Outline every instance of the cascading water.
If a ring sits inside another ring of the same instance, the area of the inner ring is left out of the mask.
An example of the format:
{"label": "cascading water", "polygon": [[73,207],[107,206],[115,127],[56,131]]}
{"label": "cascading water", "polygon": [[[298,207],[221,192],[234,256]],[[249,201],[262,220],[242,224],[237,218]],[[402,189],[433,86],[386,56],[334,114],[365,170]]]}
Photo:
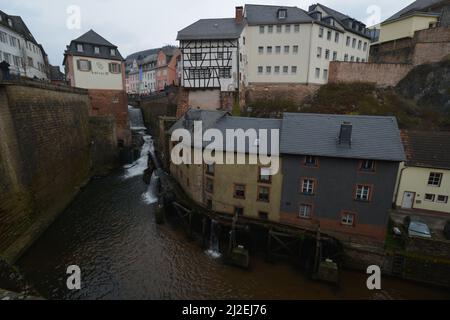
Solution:
{"label": "cascading water", "polygon": [[155,170],[152,175],[151,179],[150,184],[147,190],[142,196],[143,201],[148,204],[154,204],[158,202],[158,195],[159,177],[157,174],[156,170]]}
{"label": "cascading water", "polygon": [[128,106],[128,111],[130,122],[130,126],[132,131],[139,131],[148,129],[145,126],[141,110],[137,108],[131,107],[133,106]]}
{"label": "cascading water", "polygon": [[216,259],[221,257],[221,254],[219,250],[219,241],[218,236],[216,232],[217,226],[218,225],[217,221],[213,220],[211,220],[210,235],[209,247],[206,253],[211,257]]}

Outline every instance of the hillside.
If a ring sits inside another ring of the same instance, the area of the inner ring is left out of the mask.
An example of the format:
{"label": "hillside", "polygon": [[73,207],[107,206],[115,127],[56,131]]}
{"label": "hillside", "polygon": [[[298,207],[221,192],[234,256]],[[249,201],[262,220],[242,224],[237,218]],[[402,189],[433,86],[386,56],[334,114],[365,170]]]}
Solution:
{"label": "hillside", "polygon": [[309,98],[300,106],[290,101],[281,99],[258,101],[250,105],[250,111],[246,112],[246,116],[265,117],[279,117],[284,112],[328,113],[339,114],[396,116],[399,126],[404,129],[429,130],[450,130],[450,59],[439,63],[419,66],[415,68],[394,88],[383,89],[367,83],[330,84],[322,86],[314,96]]}

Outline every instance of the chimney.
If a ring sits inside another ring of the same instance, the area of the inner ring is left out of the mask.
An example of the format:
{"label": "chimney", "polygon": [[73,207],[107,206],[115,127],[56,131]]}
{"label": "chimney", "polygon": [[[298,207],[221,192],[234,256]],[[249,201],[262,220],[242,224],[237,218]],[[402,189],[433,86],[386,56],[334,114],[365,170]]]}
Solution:
{"label": "chimney", "polygon": [[341,127],[339,137],[339,144],[343,145],[344,144],[351,146],[352,142],[352,124],[349,122],[343,122],[343,124],[341,124]]}
{"label": "chimney", "polygon": [[236,8],[235,19],[236,23],[242,23],[244,19],[244,10],[243,6],[237,6]]}

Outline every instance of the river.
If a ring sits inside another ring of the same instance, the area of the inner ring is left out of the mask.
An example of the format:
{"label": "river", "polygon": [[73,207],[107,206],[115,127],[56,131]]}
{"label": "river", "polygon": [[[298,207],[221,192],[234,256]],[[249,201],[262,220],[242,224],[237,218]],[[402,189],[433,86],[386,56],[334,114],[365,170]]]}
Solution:
{"label": "river", "polygon": [[[450,299],[449,291],[390,278],[383,278],[381,291],[369,291],[366,287],[366,277],[363,273],[343,271],[341,275],[341,286],[337,288],[310,280],[300,271],[286,263],[267,263],[259,257],[251,257],[251,269],[244,270],[224,265],[212,255],[202,251],[196,242],[189,242],[180,227],[170,222],[162,226],[155,223],[153,203],[156,199],[152,191],[143,181],[142,176],[148,151],[152,149],[151,138],[147,135],[141,158],[133,166],[125,168],[107,177],[93,180],[88,185],[19,261],[18,265],[28,279],[45,298],[54,299],[423,299]],[[66,268],[71,265],[77,265],[81,268],[82,288],[78,291],[69,291],[66,286]]]}

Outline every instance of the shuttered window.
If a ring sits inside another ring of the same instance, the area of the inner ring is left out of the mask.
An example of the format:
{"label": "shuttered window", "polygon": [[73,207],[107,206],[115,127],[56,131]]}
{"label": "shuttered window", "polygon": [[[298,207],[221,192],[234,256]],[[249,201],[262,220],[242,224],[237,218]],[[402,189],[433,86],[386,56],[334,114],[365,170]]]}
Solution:
{"label": "shuttered window", "polygon": [[121,73],[121,65],[118,63],[109,63],[109,72],[114,73]]}
{"label": "shuttered window", "polygon": [[91,62],[87,60],[77,60],[77,64],[78,70],[83,71],[91,71]]}

